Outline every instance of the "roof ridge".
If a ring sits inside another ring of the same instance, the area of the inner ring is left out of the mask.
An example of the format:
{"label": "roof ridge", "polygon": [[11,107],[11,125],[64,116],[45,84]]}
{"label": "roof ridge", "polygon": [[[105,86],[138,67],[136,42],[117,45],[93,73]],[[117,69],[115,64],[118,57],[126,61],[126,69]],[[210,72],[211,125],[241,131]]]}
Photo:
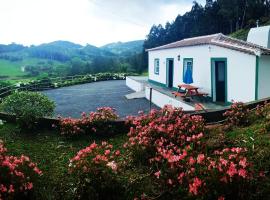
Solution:
{"label": "roof ridge", "polygon": [[270,49],[260,45],[246,41],[240,39],[234,38],[230,36],[224,35],[222,33],[223,37],[224,37],[231,40],[239,42],[242,44],[247,44],[254,47],[255,48],[267,50],[270,50]]}
{"label": "roof ridge", "polygon": [[[211,37],[217,36],[222,33],[217,33],[215,34],[208,35],[193,37],[183,39],[184,41],[196,39],[206,38]],[[182,41],[181,39],[180,41]]]}

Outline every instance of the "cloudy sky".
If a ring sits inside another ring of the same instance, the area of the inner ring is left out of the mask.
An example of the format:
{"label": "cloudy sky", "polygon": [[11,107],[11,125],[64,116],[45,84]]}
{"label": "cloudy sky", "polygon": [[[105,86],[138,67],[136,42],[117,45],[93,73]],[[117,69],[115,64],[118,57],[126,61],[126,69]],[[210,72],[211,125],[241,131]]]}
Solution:
{"label": "cloudy sky", "polygon": [[[178,14],[183,14],[191,9],[193,0],[0,0],[0,43],[7,44],[14,42],[26,45],[35,44],[39,44],[59,40],[66,40],[81,44],[92,44],[98,46],[117,41],[128,41],[140,39],[144,39],[153,24],[164,24],[168,21],[173,21]],[[202,5],[206,0],[197,0]]]}

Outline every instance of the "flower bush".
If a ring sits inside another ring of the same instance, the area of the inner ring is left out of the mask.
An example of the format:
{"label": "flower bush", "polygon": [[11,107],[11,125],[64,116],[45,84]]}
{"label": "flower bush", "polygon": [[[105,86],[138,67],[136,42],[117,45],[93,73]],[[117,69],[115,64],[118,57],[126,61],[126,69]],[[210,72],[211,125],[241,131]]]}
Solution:
{"label": "flower bush", "polygon": [[119,118],[118,117],[117,113],[116,115],[115,109],[108,107],[101,107],[103,108],[98,108],[96,112],[91,112],[88,116],[86,113],[82,113],[82,118],[80,119],[64,118],[60,118],[60,130],[62,135],[65,135],[70,136],[83,134],[88,133],[106,132],[106,131],[108,127],[104,126],[104,123],[110,121],[114,121]]}
{"label": "flower bush", "polygon": [[40,118],[48,116],[52,116],[55,106],[54,102],[52,101],[46,96],[40,93],[32,92],[16,92],[11,95],[5,98],[3,102],[1,103],[0,108],[5,112],[16,115],[17,122],[22,129],[30,129],[35,128],[36,123]]}
{"label": "flower bush", "polygon": [[120,155],[120,150],[113,150],[113,145],[103,141],[101,145],[99,145],[94,142],[90,145],[84,149],[80,150],[70,161],[69,168],[69,173],[74,174],[77,179],[76,190],[76,195],[78,199],[119,199],[121,195],[122,188],[117,180],[116,175],[120,169],[116,160]]}
{"label": "flower bush", "polygon": [[268,117],[269,119],[270,115],[270,103],[265,102],[263,105],[257,105],[255,112],[256,117],[261,118]]}
{"label": "flower bush", "polygon": [[32,162],[27,156],[23,155],[19,157],[11,156],[7,154],[7,150],[4,146],[3,142],[0,139],[0,199],[10,199],[22,197],[28,194],[33,188],[33,179],[38,176],[42,175],[42,171],[38,168],[36,164]]}
{"label": "flower bush", "polygon": [[[204,120],[199,116],[192,116],[184,114],[181,109],[173,108],[169,106],[165,106],[161,111],[154,110],[148,115],[142,114],[138,117],[128,119],[133,126],[128,134],[129,140],[125,145],[132,153],[134,159],[141,164],[149,166],[154,172],[155,181],[161,191],[160,195],[168,193],[175,197],[181,198],[184,195],[199,198],[214,199],[228,197],[233,194],[235,196],[243,194],[243,188],[239,187],[233,187],[239,183],[243,185],[252,179],[252,168],[244,154],[246,150],[241,148],[227,148],[223,150],[217,150],[213,152],[208,152],[204,140],[205,131]],[[143,195],[143,199],[147,199],[147,195]]]}
{"label": "flower bush", "polygon": [[229,128],[233,126],[244,126],[249,124],[249,115],[250,111],[249,110],[245,105],[244,103],[240,102],[235,102],[231,105],[231,109],[227,111],[224,113],[224,117],[226,117],[225,123],[228,127]]}

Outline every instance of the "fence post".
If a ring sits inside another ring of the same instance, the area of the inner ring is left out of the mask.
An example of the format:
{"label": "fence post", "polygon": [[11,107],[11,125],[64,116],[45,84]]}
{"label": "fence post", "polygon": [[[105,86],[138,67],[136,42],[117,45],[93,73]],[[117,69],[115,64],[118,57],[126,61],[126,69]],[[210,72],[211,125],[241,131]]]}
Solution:
{"label": "fence post", "polygon": [[153,88],[150,88],[150,95],[149,102],[150,110],[149,111],[153,110],[152,109],[152,92]]}

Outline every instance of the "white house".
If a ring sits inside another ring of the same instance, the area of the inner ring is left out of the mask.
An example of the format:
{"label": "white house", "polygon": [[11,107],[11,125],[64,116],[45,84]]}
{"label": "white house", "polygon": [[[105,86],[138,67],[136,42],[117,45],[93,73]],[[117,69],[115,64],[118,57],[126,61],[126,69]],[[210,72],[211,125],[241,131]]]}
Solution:
{"label": "white house", "polygon": [[178,85],[187,82],[192,84],[201,88],[202,92],[207,92],[214,102],[221,102],[225,103],[233,101],[247,102],[270,97],[270,26],[251,29],[247,42],[229,37],[222,34],[217,34],[198,37],[186,39],[162,46],[147,50],[149,55],[149,82],[172,89],[176,89]]}

